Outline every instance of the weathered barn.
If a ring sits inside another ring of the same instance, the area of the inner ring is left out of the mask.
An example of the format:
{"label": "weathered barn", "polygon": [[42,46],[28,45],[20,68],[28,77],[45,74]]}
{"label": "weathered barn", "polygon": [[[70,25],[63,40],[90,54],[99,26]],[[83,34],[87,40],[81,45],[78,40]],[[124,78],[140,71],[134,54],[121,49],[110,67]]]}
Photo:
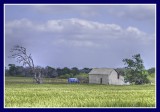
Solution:
{"label": "weathered barn", "polygon": [[89,83],[104,84],[120,85],[124,85],[125,84],[124,79],[124,78],[118,70],[110,68],[93,68],[89,73]]}

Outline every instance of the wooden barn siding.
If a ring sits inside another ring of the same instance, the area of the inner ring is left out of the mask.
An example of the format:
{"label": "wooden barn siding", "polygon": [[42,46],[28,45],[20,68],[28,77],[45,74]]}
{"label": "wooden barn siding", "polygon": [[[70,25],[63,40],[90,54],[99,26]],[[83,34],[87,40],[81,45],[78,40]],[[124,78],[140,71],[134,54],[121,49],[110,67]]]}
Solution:
{"label": "wooden barn siding", "polygon": [[100,84],[101,82],[100,81],[102,77],[102,84],[108,84],[108,75],[103,75],[97,74],[99,75],[94,74],[90,74],[89,77],[89,83],[91,83]]}
{"label": "wooden barn siding", "polygon": [[119,84],[122,85],[124,85],[125,81],[124,83],[124,77],[122,76],[120,76]]}
{"label": "wooden barn siding", "polygon": [[112,71],[111,75],[109,75],[109,84],[118,85],[123,85],[124,83],[124,79],[121,75],[118,80],[117,76],[117,72],[116,71]]}

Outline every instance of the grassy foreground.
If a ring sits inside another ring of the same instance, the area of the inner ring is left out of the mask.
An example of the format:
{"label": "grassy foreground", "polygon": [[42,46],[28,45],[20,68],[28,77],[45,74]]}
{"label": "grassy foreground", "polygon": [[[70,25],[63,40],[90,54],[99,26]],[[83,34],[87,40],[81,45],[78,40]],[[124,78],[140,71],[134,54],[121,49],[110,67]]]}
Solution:
{"label": "grassy foreground", "polygon": [[22,78],[6,77],[5,82],[5,107],[155,107],[155,86],[153,85],[134,85],[124,86],[104,85],[82,84],[62,84],[56,83],[42,84],[38,84],[28,83],[33,81],[29,78]]}

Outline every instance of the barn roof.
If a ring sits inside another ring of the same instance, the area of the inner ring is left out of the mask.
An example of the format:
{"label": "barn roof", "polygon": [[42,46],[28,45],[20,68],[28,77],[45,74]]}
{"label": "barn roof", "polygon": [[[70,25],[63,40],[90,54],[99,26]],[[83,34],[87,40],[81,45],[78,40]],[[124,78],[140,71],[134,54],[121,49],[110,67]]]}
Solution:
{"label": "barn roof", "polygon": [[102,74],[100,75],[106,74],[110,75],[110,73],[115,69],[109,68],[94,68],[88,73],[91,74]]}

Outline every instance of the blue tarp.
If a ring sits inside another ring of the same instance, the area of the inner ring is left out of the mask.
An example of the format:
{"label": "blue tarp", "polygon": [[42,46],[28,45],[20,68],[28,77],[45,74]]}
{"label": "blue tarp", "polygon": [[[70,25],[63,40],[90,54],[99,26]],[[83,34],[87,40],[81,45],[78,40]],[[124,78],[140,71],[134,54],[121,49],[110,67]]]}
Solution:
{"label": "blue tarp", "polygon": [[79,80],[76,78],[68,78],[68,83],[79,83]]}

